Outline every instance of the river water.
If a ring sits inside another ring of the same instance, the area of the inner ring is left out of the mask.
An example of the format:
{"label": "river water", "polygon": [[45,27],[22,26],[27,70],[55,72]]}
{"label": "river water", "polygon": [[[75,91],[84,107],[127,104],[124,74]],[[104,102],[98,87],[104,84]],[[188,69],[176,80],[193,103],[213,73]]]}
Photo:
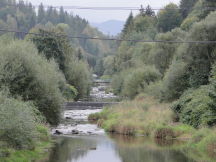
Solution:
{"label": "river water", "polygon": [[[72,110],[70,111],[65,111],[63,115],[65,120],[57,127],[52,130],[53,138],[55,139],[56,143],[50,155],[48,162],[193,162],[193,160],[187,157],[187,151],[181,151],[175,147],[181,145],[181,143],[174,141],[168,141],[154,140],[143,137],[132,137],[112,135],[106,134],[103,129],[99,128],[94,124],[88,123],[87,118],[89,114],[102,111],[100,110]],[[99,97],[104,96],[104,92],[100,92],[100,88],[94,87],[93,91],[97,93],[99,90]],[[109,96],[116,97],[112,95],[114,94],[109,94]],[[93,94],[93,96],[97,96],[97,94]]]}

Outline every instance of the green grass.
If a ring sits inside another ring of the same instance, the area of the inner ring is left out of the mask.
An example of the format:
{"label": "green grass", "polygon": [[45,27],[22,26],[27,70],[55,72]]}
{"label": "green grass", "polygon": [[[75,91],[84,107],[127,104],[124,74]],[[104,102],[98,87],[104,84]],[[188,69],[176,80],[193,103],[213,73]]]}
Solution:
{"label": "green grass", "polygon": [[170,106],[167,104],[161,104],[152,98],[144,96],[140,97],[142,98],[138,97],[136,100],[132,101],[125,101],[121,103],[110,108],[105,108],[102,112],[90,115],[88,120],[91,120],[98,121],[103,128],[108,132],[113,132],[118,134],[133,135],[153,135],[155,129],[167,125],[171,123],[173,114],[171,110],[168,107]]}
{"label": "green grass", "polygon": [[30,162],[34,160],[37,160],[42,159],[48,155],[49,154],[48,151],[44,151],[47,149],[51,147],[51,143],[49,142],[40,142],[42,143],[37,143],[36,147],[35,149],[31,151],[32,150],[19,150],[9,149],[10,156],[6,158],[2,158],[2,160],[0,157],[0,161],[5,162]]}
{"label": "green grass", "polygon": [[25,162],[38,161],[48,157],[49,153],[49,150],[52,146],[52,142],[50,136],[48,132],[48,128],[42,125],[38,125],[37,127],[38,137],[37,142],[36,142],[33,150],[18,150],[11,148],[7,146],[6,148],[6,146],[0,150],[2,152],[4,152],[8,154],[10,156],[0,158],[0,162]]}

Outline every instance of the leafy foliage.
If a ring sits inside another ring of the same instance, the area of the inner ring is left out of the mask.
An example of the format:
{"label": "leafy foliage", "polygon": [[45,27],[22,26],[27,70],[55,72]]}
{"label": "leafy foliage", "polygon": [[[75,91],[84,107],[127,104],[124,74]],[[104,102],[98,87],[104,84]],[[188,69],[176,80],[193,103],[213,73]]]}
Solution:
{"label": "leafy foliage", "polygon": [[142,68],[141,68],[133,70],[133,72],[125,78],[124,84],[122,92],[124,96],[126,96],[130,98],[133,98],[140,93],[143,92],[146,87],[147,86],[152,82],[154,82],[160,79],[161,76],[159,72],[153,67],[144,67]]}
{"label": "leafy foliage", "polygon": [[38,108],[43,114],[46,118],[49,123],[54,124],[58,124],[60,115],[60,110],[61,104],[63,100],[59,87],[61,82],[65,82],[63,75],[59,71],[57,65],[53,61],[47,62],[43,57],[39,56],[37,51],[33,44],[28,42],[22,41],[14,41],[8,44],[1,44],[0,59],[0,87],[8,87],[11,94],[15,97],[20,96],[26,101],[32,100]]}
{"label": "leafy foliage", "polygon": [[75,99],[84,98],[88,96],[90,92],[91,82],[91,73],[90,73],[88,65],[86,63],[76,59],[72,60],[67,64],[65,75],[67,80],[69,84],[74,86],[77,90],[78,93]]}
{"label": "leafy foliage", "polygon": [[196,90],[190,90],[186,92],[185,93],[173,106],[172,108],[176,111],[179,116],[181,122],[185,123],[197,128],[197,127],[202,126],[213,126],[216,122],[216,111],[215,107],[212,107],[213,101],[211,97],[209,95],[209,90],[212,88],[207,86],[203,86]]}
{"label": "leafy foliage", "polygon": [[178,9],[178,6],[172,3],[171,3],[165,7],[165,9],[160,11],[158,15],[158,29],[161,31],[165,32],[170,31],[170,30],[180,26],[182,19],[181,15]]}
{"label": "leafy foliage", "polygon": [[198,0],[182,0],[180,1],[180,5],[181,13],[183,18],[186,18],[190,12],[191,12],[193,7]]}
{"label": "leafy foliage", "polygon": [[130,33],[130,31],[132,31],[134,23],[133,25],[133,16],[132,12],[131,12],[127,20],[126,21],[125,25],[122,31],[122,38],[125,38],[128,33]]}
{"label": "leafy foliage", "polygon": [[66,35],[65,34],[65,33],[54,29],[50,31],[48,31],[40,29],[34,29],[39,31],[37,33],[41,35],[42,36],[30,36],[30,38],[29,39],[33,41],[33,42],[36,46],[40,54],[43,54],[47,59],[48,60],[54,59],[58,64],[59,65],[59,69],[63,71],[61,72],[65,72],[66,61],[71,57],[73,57],[73,50],[70,45],[69,41],[66,37],[66,36],[57,37],[54,35]]}
{"label": "leafy foliage", "polygon": [[35,120],[36,114],[34,113],[36,109],[31,103],[25,103],[21,101],[5,96],[5,92],[1,91],[0,94],[0,121],[1,119],[0,126],[0,140],[3,140],[13,147],[19,149],[32,149],[33,146],[34,148],[34,141],[37,136],[36,133],[36,122]]}
{"label": "leafy foliage", "polygon": [[[61,7],[59,11],[55,8],[51,6],[45,9],[42,3],[39,5],[37,15],[35,8],[31,3],[20,0],[17,2],[14,0],[1,0],[0,5],[0,26],[2,29],[17,30],[27,32],[36,26],[45,26],[49,28],[53,26],[56,26],[63,29],[68,35],[88,37],[106,37],[95,28],[92,28],[86,20],[81,18],[77,15],[70,14]],[[74,39],[70,40],[74,48],[82,48],[84,56],[88,59],[90,65],[94,68],[97,58],[95,56],[99,55],[103,56],[107,52],[111,52],[111,44],[108,42],[101,42],[93,40],[84,40]],[[18,33],[15,35],[19,38],[24,38],[26,34]]]}
{"label": "leafy foliage", "polygon": [[[89,94],[90,84],[90,72],[87,64],[79,55],[77,56],[72,47],[69,41],[66,36],[56,37],[53,33],[57,35],[65,35],[64,32],[59,31],[59,30],[54,28],[50,31],[46,31],[41,29],[38,30],[39,33],[45,35],[43,36],[30,36],[29,39],[33,41],[41,55],[44,55],[47,59],[48,60],[54,59],[58,64],[60,69],[65,76],[66,79],[69,84],[73,86],[76,90],[72,92],[71,97],[73,96],[77,99],[87,96]],[[69,98],[68,94],[66,97]],[[66,89],[68,89],[66,85]]]}

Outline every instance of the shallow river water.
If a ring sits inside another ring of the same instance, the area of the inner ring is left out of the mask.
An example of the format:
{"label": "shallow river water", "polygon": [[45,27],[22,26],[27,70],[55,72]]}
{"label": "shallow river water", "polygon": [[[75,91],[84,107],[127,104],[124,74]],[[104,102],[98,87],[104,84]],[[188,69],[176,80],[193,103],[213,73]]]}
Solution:
{"label": "shallow river water", "polygon": [[113,135],[109,135],[95,125],[87,122],[87,115],[88,113],[101,111],[99,110],[75,111],[65,111],[64,116],[68,118],[65,123],[60,125],[56,128],[52,130],[53,135],[57,131],[63,134],[58,135],[54,135],[53,138],[57,141],[51,153],[50,158],[48,162],[193,162],[193,160],[188,158],[185,153],[176,149],[175,150],[175,146],[182,145],[176,141],[167,141],[153,140],[143,137],[130,137]]}
{"label": "shallow river water", "polygon": [[[53,138],[55,139],[56,143],[50,155],[48,162],[192,162],[194,161],[187,156],[187,151],[176,149],[181,143],[174,141],[168,141],[154,140],[142,137],[131,137],[111,135],[106,134],[103,129],[97,127],[97,125],[88,123],[87,119],[89,114],[101,111],[102,110],[72,110],[70,111],[65,111],[63,115],[65,120],[57,127],[52,130]],[[94,94],[99,92],[99,98],[107,98],[104,96],[105,92],[100,92],[100,88],[93,88],[93,96],[97,96],[97,94]]]}
{"label": "shallow river water", "polygon": [[188,158],[181,152],[171,148],[167,147],[163,148],[154,144],[151,140],[142,138],[134,139],[119,137],[95,136],[78,136],[76,137],[57,137],[57,143],[52,153],[50,158],[50,162],[192,162],[194,161]]}

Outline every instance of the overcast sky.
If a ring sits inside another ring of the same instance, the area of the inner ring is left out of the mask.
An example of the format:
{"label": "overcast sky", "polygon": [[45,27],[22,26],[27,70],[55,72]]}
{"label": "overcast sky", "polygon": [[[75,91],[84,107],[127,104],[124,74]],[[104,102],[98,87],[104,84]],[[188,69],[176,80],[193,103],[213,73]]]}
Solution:
{"label": "overcast sky", "polygon": [[[27,1],[32,2],[33,5],[37,5],[41,3],[41,1],[44,5],[61,6],[75,6],[94,7],[140,7],[140,5],[147,6],[148,4],[154,8],[160,8],[171,2],[178,4],[181,0],[29,0]],[[73,12],[73,14],[77,14],[86,19],[90,22],[103,22],[109,20],[120,20],[125,21],[128,16],[130,12],[131,11],[105,11],[85,10],[69,10],[69,12]]]}

